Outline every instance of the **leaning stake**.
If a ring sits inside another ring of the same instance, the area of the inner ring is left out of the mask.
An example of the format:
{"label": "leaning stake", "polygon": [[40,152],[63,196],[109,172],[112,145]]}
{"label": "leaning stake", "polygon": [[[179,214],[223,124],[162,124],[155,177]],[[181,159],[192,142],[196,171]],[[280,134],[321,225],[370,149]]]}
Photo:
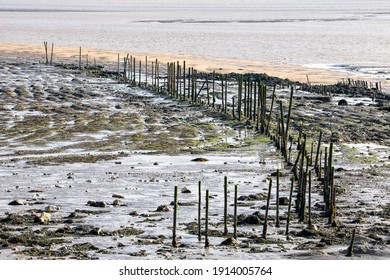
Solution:
{"label": "leaning stake", "polygon": [[262,236],[265,240],[266,239],[268,226],[268,216],[270,201],[271,193],[272,183],[272,179],[270,179],[268,194],[267,201],[266,211],[265,216],[263,228],[263,232]]}
{"label": "leaning stake", "polygon": [[355,235],[356,229],[353,229],[351,241],[349,248],[348,246],[348,251],[346,255],[348,257],[353,257],[354,255],[353,250]]}

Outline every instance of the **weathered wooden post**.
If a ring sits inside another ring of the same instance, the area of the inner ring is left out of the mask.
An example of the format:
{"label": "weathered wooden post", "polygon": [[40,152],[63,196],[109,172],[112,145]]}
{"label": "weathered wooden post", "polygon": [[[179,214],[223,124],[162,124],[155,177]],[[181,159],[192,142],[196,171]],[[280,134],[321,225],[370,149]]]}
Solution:
{"label": "weathered wooden post", "polygon": [[264,220],[263,231],[262,235],[263,239],[265,239],[267,238],[268,222],[268,216],[270,201],[271,197],[272,179],[270,178],[267,200],[266,211]]}
{"label": "weathered wooden post", "polygon": [[242,98],[243,82],[243,76],[241,73],[238,78],[239,79],[238,92],[238,104],[237,106],[238,120],[241,121],[242,102]]}
{"label": "weathered wooden post", "polygon": [[201,199],[202,201],[201,196],[201,181],[199,181],[198,184],[198,240],[201,241]]}
{"label": "weathered wooden post", "polygon": [[234,200],[234,232],[233,236],[237,241],[237,220],[238,214],[237,216],[238,199],[238,185],[235,185]]}
{"label": "weathered wooden post", "polygon": [[145,85],[147,88],[148,80],[148,58],[149,57],[145,56]]}
{"label": "weathered wooden post", "polygon": [[276,196],[276,227],[280,227],[279,212],[279,199],[280,183],[280,171],[278,168],[277,173]]}
{"label": "weathered wooden post", "polygon": [[186,62],[184,59],[183,64],[183,99],[186,100]]}
{"label": "weathered wooden post", "polygon": [[226,175],[224,178],[224,235],[228,235],[228,225],[227,227],[228,219],[228,200],[227,195],[228,197],[228,180]]}
{"label": "weathered wooden post", "polygon": [[45,40],[44,44],[45,54],[45,63],[47,66],[48,62],[48,54],[47,43]]}
{"label": "weathered wooden post", "polygon": [[139,87],[143,86],[142,85],[141,76],[142,67],[142,63],[140,59],[139,64]]}
{"label": "weathered wooden post", "polygon": [[228,77],[226,73],[225,75],[225,100],[224,105],[225,103],[224,113],[227,114],[227,101],[228,85]]}
{"label": "weathered wooden post", "polygon": [[354,255],[354,242],[356,230],[354,227],[352,234],[351,242],[350,243],[350,247],[349,245],[348,250],[346,256],[349,257],[353,257]]}
{"label": "weathered wooden post", "polygon": [[276,96],[275,93],[276,89],[276,85],[274,85],[272,97],[271,102],[270,111],[267,124],[265,133],[268,135],[269,135],[269,131],[271,120],[273,109],[274,101]]}
{"label": "weathered wooden post", "polygon": [[176,233],[177,217],[177,211],[178,205],[177,201],[178,195],[178,188],[179,187],[175,186],[174,191],[174,204],[173,221],[173,230],[172,245],[173,247],[177,247]]}
{"label": "weathered wooden post", "polygon": [[309,176],[308,193],[308,224],[309,227],[312,227],[311,206],[311,199],[312,201],[311,195],[312,189],[312,172],[310,169],[308,177]]}
{"label": "weathered wooden post", "polygon": [[205,218],[205,248],[209,248],[210,245],[209,240],[208,232],[209,216],[209,190],[206,190],[206,201]]}
{"label": "weathered wooden post", "polygon": [[50,61],[50,65],[52,65],[53,61],[54,47],[54,43],[52,43],[51,52]]}
{"label": "weathered wooden post", "polygon": [[119,83],[120,80],[120,55],[118,52],[117,57],[117,79]]}
{"label": "weathered wooden post", "polygon": [[81,66],[82,56],[82,50],[80,46],[79,51],[79,70],[81,70]]}
{"label": "weathered wooden post", "polygon": [[289,126],[291,117],[292,106],[293,100],[294,89],[292,86],[291,89],[289,105],[288,113],[286,125],[286,131],[284,135],[284,143],[286,144],[288,137]]}

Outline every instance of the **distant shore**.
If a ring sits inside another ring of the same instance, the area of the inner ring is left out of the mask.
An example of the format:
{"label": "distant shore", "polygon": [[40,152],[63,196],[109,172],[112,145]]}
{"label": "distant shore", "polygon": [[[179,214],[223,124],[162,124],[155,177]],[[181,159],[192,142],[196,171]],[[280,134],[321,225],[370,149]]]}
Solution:
{"label": "distant shore", "polygon": [[[170,53],[148,53],[132,52],[129,49],[129,54],[138,59],[147,56],[149,61],[157,59],[162,62],[186,61],[187,65],[201,71],[210,72],[215,71],[221,73],[265,73],[268,75],[299,82],[309,82],[315,84],[333,84],[348,78],[355,80],[363,80],[368,81],[381,82],[383,89],[390,89],[390,81],[378,79],[374,80],[373,77],[351,73],[324,69],[306,67],[297,65],[256,61],[206,57],[198,57],[189,55]],[[43,43],[40,45],[20,44],[0,42],[0,58],[29,58],[44,61],[45,55]],[[112,63],[117,62],[118,52],[122,58],[128,54],[112,50],[105,50],[82,47],[82,54],[85,61],[87,53],[91,63],[95,58],[98,63]],[[79,51],[79,47],[61,46],[54,45],[54,51],[53,62],[66,61],[70,60],[74,62],[78,61]],[[49,43],[49,49],[51,49],[51,43]]]}

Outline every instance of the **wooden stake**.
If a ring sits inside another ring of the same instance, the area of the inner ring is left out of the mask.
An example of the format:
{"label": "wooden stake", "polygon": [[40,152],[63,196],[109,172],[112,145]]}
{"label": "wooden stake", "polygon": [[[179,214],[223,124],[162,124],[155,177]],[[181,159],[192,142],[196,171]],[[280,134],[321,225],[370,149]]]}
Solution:
{"label": "wooden stake", "polygon": [[276,195],[276,227],[280,227],[279,212],[279,196],[280,180],[280,171],[278,168],[277,173],[277,178]]}
{"label": "wooden stake", "polygon": [[312,172],[310,169],[309,174],[309,180],[308,193],[309,191],[308,196],[308,226],[310,227],[312,226],[311,211],[311,194],[312,176]]}
{"label": "wooden stake", "polygon": [[209,248],[210,245],[209,240],[208,232],[209,216],[209,190],[206,190],[206,203],[205,220],[205,248]]}
{"label": "wooden stake", "polygon": [[201,237],[201,181],[199,181],[198,184],[198,194],[199,198],[198,203],[198,239],[200,242],[202,238]]}
{"label": "wooden stake", "polygon": [[47,47],[47,43],[45,40],[44,44],[45,54],[45,63],[47,66],[48,62],[48,52]]}
{"label": "wooden stake", "polygon": [[265,239],[267,238],[268,220],[268,215],[270,202],[271,194],[272,183],[272,179],[270,179],[268,193],[266,209],[265,217],[264,221],[262,237]]}
{"label": "wooden stake", "polygon": [[228,192],[228,180],[226,175],[224,178],[224,235],[228,235],[228,228],[227,224],[228,220],[228,198],[227,200]]}
{"label": "wooden stake", "polygon": [[234,200],[234,232],[233,236],[237,241],[237,207],[238,201],[237,203],[238,199],[238,185],[235,185]]}
{"label": "wooden stake", "polygon": [[174,205],[173,222],[173,230],[172,245],[173,247],[177,247],[176,233],[177,215],[177,211],[178,205],[177,201],[178,193],[178,188],[179,187],[175,186],[174,191]]}
{"label": "wooden stake", "polygon": [[53,62],[54,45],[54,43],[52,43],[51,51],[50,64],[51,66]]}
{"label": "wooden stake", "polygon": [[349,257],[353,257],[354,255],[353,248],[354,250],[354,241],[355,237],[356,229],[353,229],[351,241],[350,246],[349,245],[348,250],[346,256]]}
{"label": "wooden stake", "polygon": [[287,238],[289,235],[289,229],[290,219],[291,211],[292,197],[294,185],[294,176],[292,176],[291,179],[291,184],[289,198],[288,212],[287,217],[286,234]]}

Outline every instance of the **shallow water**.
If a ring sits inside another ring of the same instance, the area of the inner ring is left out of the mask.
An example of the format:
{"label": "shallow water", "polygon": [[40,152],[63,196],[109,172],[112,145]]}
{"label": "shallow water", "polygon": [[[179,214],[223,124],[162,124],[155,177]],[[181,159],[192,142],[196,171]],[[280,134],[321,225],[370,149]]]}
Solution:
{"label": "shallow water", "polygon": [[7,42],[40,44],[44,41],[53,42],[57,45],[81,46],[134,52],[155,52],[189,54],[202,57],[208,56],[215,57],[297,64],[325,68],[330,68],[352,72],[362,72],[384,78],[390,77],[389,71],[390,63],[387,45],[390,34],[390,2],[385,0],[370,2],[358,0],[334,1],[310,1],[306,0],[292,1],[283,0],[271,1],[256,1],[252,0],[238,1],[195,1],[141,1],[137,0],[125,1],[101,1],[97,0],[57,2],[42,0],[32,2],[24,0],[8,1],[0,2],[0,27],[2,31],[0,41]]}

